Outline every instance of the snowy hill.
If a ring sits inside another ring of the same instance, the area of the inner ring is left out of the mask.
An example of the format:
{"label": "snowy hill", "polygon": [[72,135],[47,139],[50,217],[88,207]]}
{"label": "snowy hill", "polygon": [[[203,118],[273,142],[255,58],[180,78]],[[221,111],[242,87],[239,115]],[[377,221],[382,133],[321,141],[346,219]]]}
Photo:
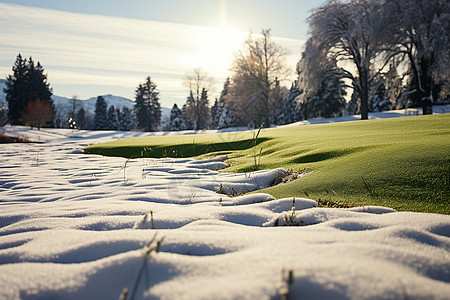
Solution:
{"label": "snowy hill", "polygon": [[398,212],[386,207],[371,206],[348,208],[319,207],[317,202],[294,194],[288,198],[275,199],[272,195],[260,192],[234,197],[217,193],[217,189],[240,190],[244,187],[264,187],[286,171],[282,169],[263,170],[247,173],[231,173],[215,171],[226,165],[220,157],[204,160],[163,158],[159,159],[129,159],[124,166],[124,158],[82,154],[81,148],[88,144],[104,142],[126,137],[163,134],[150,132],[80,131],[75,133],[69,129],[47,129],[35,130],[22,126],[9,126],[1,129],[9,134],[46,142],[42,144],[5,144],[0,147],[0,197],[1,201],[0,222],[0,299],[118,299],[123,291],[136,291],[136,299],[283,299],[287,293],[291,299],[446,299],[450,293],[450,216],[402,211]]}
{"label": "snowy hill", "polygon": [[[73,100],[65,97],[57,96],[53,95],[52,99],[54,103],[57,114],[61,116],[68,115],[68,112],[72,110],[73,104]],[[106,102],[108,106],[114,105],[115,108],[129,107],[131,110],[134,106],[134,102],[131,100],[123,97],[111,95],[102,95]],[[87,114],[94,115],[95,111],[95,105],[98,97],[93,97],[86,100],[80,100],[76,101],[76,108],[77,112],[80,108],[83,108]]]}

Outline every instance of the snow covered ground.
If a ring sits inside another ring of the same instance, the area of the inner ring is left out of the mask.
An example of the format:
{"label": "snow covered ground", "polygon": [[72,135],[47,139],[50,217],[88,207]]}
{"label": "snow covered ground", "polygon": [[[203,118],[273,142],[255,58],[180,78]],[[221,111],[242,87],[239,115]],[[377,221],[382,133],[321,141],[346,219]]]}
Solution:
{"label": "snow covered ground", "polygon": [[[253,190],[267,186],[276,176],[285,173],[283,169],[261,171],[244,174],[218,173],[215,169],[227,166],[221,158],[199,161],[191,159],[127,159],[82,154],[80,148],[89,144],[121,138],[148,135],[144,133],[70,131],[62,129],[30,130],[24,127],[3,127],[1,131],[44,142],[40,144],[0,144],[0,299],[119,299],[124,287],[128,289],[128,300],[135,293],[135,299],[281,299],[287,291],[291,299],[450,299],[450,216],[407,212],[398,212],[382,207],[364,207],[349,209],[318,208],[315,201],[302,198],[275,199],[270,195],[261,193],[231,198],[215,190]],[[300,226],[282,226],[293,223]]]}

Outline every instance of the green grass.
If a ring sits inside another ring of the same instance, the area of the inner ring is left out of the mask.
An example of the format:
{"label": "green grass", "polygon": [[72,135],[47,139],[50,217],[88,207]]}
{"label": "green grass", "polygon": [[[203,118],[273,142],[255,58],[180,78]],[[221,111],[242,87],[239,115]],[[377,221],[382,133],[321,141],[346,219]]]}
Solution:
{"label": "green grass", "polygon": [[[256,146],[252,144],[253,131],[207,135],[191,135],[171,137],[159,137],[128,139],[92,146],[85,149],[87,152],[128,157],[178,157],[195,156],[202,157],[228,153],[232,166],[226,171],[239,172],[253,171],[255,165],[254,160],[255,146],[258,153],[262,147],[260,169],[282,167],[286,169],[301,170],[306,168],[314,170],[313,174],[286,184],[276,186],[263,190],[277,197],[307,196],[312,199],[363,205],[379,205],[391,207],[398,210],[450,214],[450,114],[443,115],[421,116],[292,127],[261,130]],[[150,147],[152,151],[143,151],[144,147]]]}

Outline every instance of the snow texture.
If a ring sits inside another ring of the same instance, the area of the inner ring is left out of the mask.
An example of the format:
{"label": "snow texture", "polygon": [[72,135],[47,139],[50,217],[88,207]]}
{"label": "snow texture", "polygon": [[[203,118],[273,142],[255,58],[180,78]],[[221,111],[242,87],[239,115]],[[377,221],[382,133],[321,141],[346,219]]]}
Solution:
{"label": "snow texture", "polygon": [[[58,130],[52,129],[30,130],[24,127],[3,127],[3,131],[46,142],[41,144],[3,144],[0,149],[0,299],[118,299],[123,289],[128,288],[130,296],[140,269],[144,266],[143,275],[137,286],[136,299],[279,299],[283,291],[289,291],[290,299],[448,299],[450,292],[450,216],[444,215],[394,211],[388,208],[370,206],[347,209],[319,208],[314,200],[299,198],[276,199],[269,194],[256,193],[233,197],[217,193],[218,189],[254,190],[268,186],[283,169],[237,174],[215,171],[226,166],[223,157],[206,160],[182,159],[127,159],[81,154],[81,146],[145,133]],[[158,250],[144,254],[157,247],[156,242],[148,243],[154,239],[161,242]],[[288,284],[288,272],[292,270],[293,282]]]}

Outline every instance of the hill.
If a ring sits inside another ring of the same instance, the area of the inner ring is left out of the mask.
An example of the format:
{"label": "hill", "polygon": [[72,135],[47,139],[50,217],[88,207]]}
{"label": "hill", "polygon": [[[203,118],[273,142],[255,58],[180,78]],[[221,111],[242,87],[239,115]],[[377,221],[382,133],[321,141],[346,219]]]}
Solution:
{"label": "hill", "polygon": [[278,198],[302,195],[328,205],[378,205],[391,207],[398,210],[445,213],[450,214],[450,190],[448,154],[450,150],[450,113],[441,115],[419,116],[361,121],[286,127],[262,130],[256,140],[254,131],[213,134],[139,138],[119,140],[86,148],[87,152],[113,156],[136,157],[143,155],[147,157],[167,157],[206,156],[227,154],[231,165],[226,171],[245,172],[251,175],[255,169],[266,169],[283,168],[300,173],[313,173],[298,180],[265,189],[268,193]]}

